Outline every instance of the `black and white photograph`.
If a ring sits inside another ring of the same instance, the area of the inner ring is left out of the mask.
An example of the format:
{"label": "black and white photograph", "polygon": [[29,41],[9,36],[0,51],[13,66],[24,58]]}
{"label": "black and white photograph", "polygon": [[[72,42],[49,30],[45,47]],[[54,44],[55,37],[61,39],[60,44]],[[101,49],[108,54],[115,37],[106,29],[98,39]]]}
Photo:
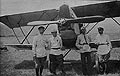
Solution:
{"label": "black and white photograph", "polygon": [[0,0],[0,76],[120,76],[120,0]]}

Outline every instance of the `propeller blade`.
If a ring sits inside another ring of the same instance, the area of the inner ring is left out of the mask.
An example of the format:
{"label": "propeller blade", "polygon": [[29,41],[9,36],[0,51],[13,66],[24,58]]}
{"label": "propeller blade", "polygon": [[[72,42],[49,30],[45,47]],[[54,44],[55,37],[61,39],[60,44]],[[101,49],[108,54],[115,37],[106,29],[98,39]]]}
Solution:
{"label": "propeller blade", "polygon": [[58,21],[32,21],[34,22],[30,22],[26,25],[31,26],[37,26],[41,25],[54,24],[58,24],[60,22]]}
{"label": "propeller blade", "polygon": [[99,22],[105,20],[105,17],[101,16],[88,16],[90,17],[85,17],[73,19],[66,19],[66,23],[90,23]]}
{"label": "propeller blade", "polygon": [[37,26],[42,25],[53,24],[57,24],[62,23],[60,24],[69,23],[91,23],[103,21],[105,18],[106,17],[100,16],[88,16],[90,17],[85,17],[73,19],[63,19],[56,21],[36,21],[30,22],[26,25],[31,26]]}

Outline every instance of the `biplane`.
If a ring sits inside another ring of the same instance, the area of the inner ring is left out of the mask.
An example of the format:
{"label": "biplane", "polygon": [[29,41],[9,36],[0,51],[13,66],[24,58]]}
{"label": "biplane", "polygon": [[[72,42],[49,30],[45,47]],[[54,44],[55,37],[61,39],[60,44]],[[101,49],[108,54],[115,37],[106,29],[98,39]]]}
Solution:
{"label": "biplane", "polygon": [[[58,9],[54,9],[39,11],[24,13],[9,15],[1,16],[0,18],[0,22],[4,23],[6,25],[13,30],[13,34],[14,33],[17,40],[18,40],[19,44],[5,44],[5,46],[13,46],[11,47],[27,50],[31,50],[32,48],[32,44],[29,43],[28,37],[35,27],[35,26],[46,25],[46,29],[52,24],[57,24],[58,26],[58,30],[63,41],[63,45],[67,48],[71,48],[75,47],[75,43],[77,36],[80,32],[80,30],[79,29],[84,26],[85,27],[89,26],[90,23],[94,23],[93,27],[86,33],[88,33],[100,22],[105,20],[105,18],[110,18],[120,26],[120,23],[114,18],[116,17],[120,17],[120,1],[111,1],[109,2],[100,3],[81,6],[69,7],[68,5],[64,4]],[[14,30],[14,28],[20,28],[20,29],[24,36],[24,38],[21,42],[19,39],[16,34]],[[118,47],[120,47],[120,40],[111,40],[113,48]],[[25,34],[21,27],[25,27],[23,26],[31,26],[31,28],[29,32],[28,32],[26,36]],[[28,44],[24,44],[25,40],[27,40]]]}

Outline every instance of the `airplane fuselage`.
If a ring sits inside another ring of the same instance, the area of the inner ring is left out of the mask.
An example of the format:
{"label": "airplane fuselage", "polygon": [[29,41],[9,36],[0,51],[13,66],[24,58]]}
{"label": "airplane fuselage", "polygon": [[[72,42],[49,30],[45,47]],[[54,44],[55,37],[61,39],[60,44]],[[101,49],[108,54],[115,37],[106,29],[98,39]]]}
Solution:
{"label": "airplane fuselage", "polygon": [[[67,48],[71,48],[75,47],[75,44],[77,36],[74,31],[75,30],[71,28],[71,24],[65,24],[67,23],[63,24],[60,28],[58,25],[58,29],[61,35],[62,40],[63,42],[63,46],[65,46]],[[72,18],[70,11],[70,7],[68,5],[64,4],[65,5],[60,6],[59,12],[59,16],[57,16],[61,19],[62,18],[63,19],[67,19],[65,18],[69,19]]]}

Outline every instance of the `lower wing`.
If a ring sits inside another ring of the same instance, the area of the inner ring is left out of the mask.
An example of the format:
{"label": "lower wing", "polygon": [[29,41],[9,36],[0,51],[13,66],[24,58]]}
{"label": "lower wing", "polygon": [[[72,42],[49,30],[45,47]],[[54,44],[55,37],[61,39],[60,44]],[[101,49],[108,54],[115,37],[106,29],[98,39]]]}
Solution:
{"label": "lower wing", "polygon": [[9,46],[19,50],[32,50],[32,44],[4,44],[4,46]]}

